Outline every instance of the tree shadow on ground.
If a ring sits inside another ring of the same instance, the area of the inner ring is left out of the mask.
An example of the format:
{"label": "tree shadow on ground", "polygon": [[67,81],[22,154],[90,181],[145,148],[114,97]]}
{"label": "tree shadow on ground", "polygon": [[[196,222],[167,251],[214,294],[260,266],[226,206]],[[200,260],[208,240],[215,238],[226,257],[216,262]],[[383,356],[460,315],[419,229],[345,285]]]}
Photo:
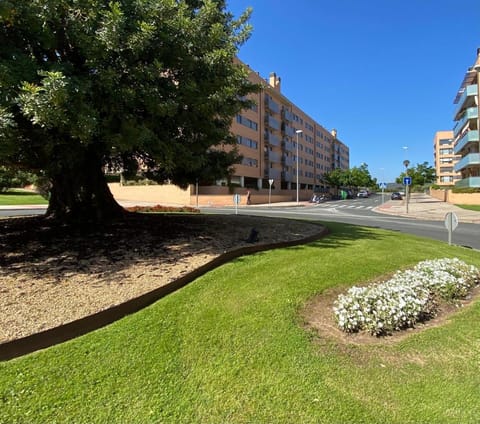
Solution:
{"label": "tree shadow on ground", "polygon": [[259,243],[272,243],[300,239],[320,231],[318,225],[311,223],[274,218],[226,215],[180,214],[149,214],[129,213],[126,219],[103,224],[61,225],[43,217],[19,218],[0,220],[0,265],[3,275],[21,273],[33,276],[49,275],[60,279],[74,272],[78,274],[91,275],[100,280],[118,279],[124,269],[134,265],[140,265],[146,261],[156,261],[159,268],[191,260],[195,256],[217,256],[227,251],[251,245],[248,240],[253,228],[259,233]]}
{"label": "tree shadow on ground", "polygon": [[[339,248],[348,244],[352,241],[360,239],[379,240],[396,237],[396,232],[389,230],[384,233],[380,233],[377,231],[373,231],[373,227],[360,226],[351,224],[331,222],[325,222],[321,221],[316,223],[325,227],[329,230],[328,236],[320,238],[309,244],[319,248]],[[302,249],[304,245],[298,245],[296,246],[290,247],[290,249]]]}

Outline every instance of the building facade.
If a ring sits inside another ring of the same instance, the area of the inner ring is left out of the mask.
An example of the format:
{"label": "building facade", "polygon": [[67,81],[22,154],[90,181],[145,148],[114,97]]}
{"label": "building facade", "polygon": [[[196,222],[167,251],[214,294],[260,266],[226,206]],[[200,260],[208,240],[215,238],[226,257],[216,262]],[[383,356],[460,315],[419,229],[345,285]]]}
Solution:
{"label": "building facade", "polygon": [[455,171],[454,168],[461,157],[454,154],[454,141],[453,130],[441,131],[436,132],[433,140],[434,156],[434,160],[436,175],[436,184],[440,186],[453,186],[458,180],[462,179],[461,173]]}
{"label": "building facade", "polygon": [[477,51],[477,56],[473,66],[469,68],[463,80],[454,102],[457,105],[454,114],[454,120],[456,123],[453,130],[454,142],[454,153],[461,156],[461,158],[454,167],[454,170],[461,173],[461,179],[456,182],[456,187],[465,188],[480,188],[480,139],[479,134],[480,120],[480,47]]}
{"label": "building facade", "polygon": [[255,101],[255,106],[238,114],[234,120],[231,129],[237,138],[239,151],[243,158],[243,162],[235,167],[231,182],[242,187],[257,188],[268,188],[272,179],[275,188],[287,190],[297,189],[297,182],[301,190],[321,191],[326,189],[323,179],[325,173],[336,168],[349,169],[349,148],[338,139],[336,130],[329,131],[313,119],[300,108],[285,97],[281,92],[281,79],[273,72],[266,81],[260,75],[247,67],[249,71],[249,77],[252,82],[261,85],[262,89],[250,97]]}

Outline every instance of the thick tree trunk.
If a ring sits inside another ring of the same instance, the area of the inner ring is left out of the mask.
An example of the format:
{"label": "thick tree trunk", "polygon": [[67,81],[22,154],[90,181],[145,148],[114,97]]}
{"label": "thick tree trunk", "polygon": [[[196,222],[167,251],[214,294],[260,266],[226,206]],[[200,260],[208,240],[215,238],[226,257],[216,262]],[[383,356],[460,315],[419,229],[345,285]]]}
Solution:
{"label": "thick tree trunk", "polygon": [[101,157],[95,151],[93,147],[85,149],[77,154],[74,160],[65,161],[65,166],[56,166],[57,170],[51,177],[52,188],[47,212],[47,216],[65,222],[95,222],[108,221],[125,217],[126,212],[114,199],[108,187],[106,179],[102,169]]}

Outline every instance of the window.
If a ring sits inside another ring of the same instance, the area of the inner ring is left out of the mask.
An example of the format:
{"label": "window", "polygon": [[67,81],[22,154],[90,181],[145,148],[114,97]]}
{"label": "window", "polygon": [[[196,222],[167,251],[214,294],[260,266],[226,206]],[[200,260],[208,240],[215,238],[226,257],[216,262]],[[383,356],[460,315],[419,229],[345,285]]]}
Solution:
{"label": "window", "polygon": [[251,167],[258,167],[258,162],[257,160],[252,158],[244,157],[242,161],[242,165],[248,166]]}
{"label": "window", "polygon": [[252,129],[256,131],[258,130],[258,124],[255,122],[241,115],[237,115],[236,118],[236,122],[241,124]]}
{"label": "window", "polygon": [[237,135],[237,140],[238,144],[240,144],[250,148],[257,149],[258,149],[258,143],[254,140],[250,139],[250,138],[239,135]]}

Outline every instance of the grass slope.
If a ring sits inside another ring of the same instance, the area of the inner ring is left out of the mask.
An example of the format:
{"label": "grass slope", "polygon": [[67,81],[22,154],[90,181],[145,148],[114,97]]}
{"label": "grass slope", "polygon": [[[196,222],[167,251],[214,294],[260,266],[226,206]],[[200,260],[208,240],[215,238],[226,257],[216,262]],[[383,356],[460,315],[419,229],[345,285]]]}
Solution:
{"label": "grass slope", "polygon": [[459,312],[446,325],[415,334],[394,345],[341,345],[302,330],[298,312],[309,298],[330,287],[356,284],[413,265],[422,259],[456,256],[472,264],[480,265],[477,252],[437,242],[382,230],[330,223],[331,236],[309,245],[276,250],[240,258],[207,274],[188,286],[140,312],[105,328],[70,342],[21,358],[0,364],[0,422],[123,422],[136,423],[157,422],[180,423],[310,423],[353,422],[358,423],[477,422],[480,414],[479,367],[480,347],[479,302]]}
{"label": "grass slope", "polygon": [[8,190],[10,191],[0,193],[0,206],[21,205],[33,205],[48,204],[48,201],[46,199],[39,195],[31,192],[19,190]]}
{"label": "grass slope", "polygon": [[465,205],[459,204],[455,206],[457,206],[464,209],[469,210],[476,211],[480,211],[480,205]]}

